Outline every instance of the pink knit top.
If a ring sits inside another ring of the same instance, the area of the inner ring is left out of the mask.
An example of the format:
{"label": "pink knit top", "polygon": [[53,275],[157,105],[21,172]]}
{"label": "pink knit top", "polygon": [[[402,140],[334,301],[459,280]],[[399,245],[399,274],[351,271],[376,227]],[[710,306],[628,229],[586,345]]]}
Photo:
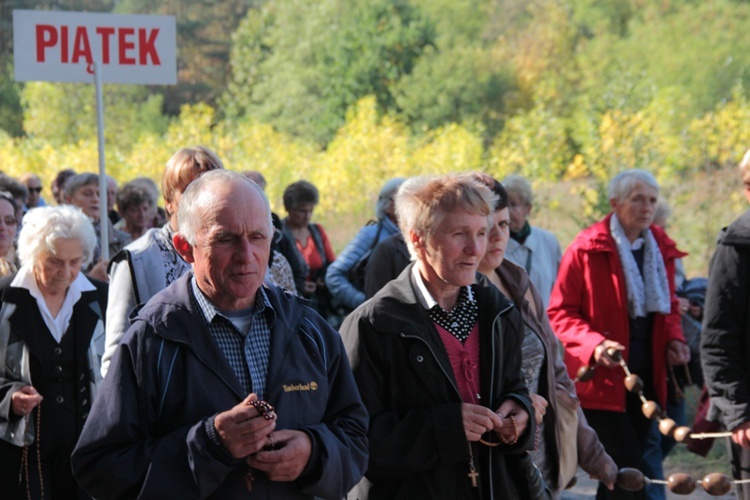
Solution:
{"label": "pink knit top", "polygon": [[436,323],[433,323],[439,333],[448,355],[462,400],[467,403],[479,404],[480,384],[479,356],[480,350],[478,323],[474,325],[466,341],[462,344],[456,337]]}

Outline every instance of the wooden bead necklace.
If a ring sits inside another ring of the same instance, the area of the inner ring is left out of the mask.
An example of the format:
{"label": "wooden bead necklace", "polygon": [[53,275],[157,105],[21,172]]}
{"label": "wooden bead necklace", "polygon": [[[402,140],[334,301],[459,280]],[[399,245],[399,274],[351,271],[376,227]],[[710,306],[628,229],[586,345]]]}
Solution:
{"label": "wooden bead necklace", "polygon": [[[692,433],[690,428],[686,426],[677,426],[676,422],[672,419],[665,417],[658,403],[646,399],[643,393],[644,382],[638,375],[631,373],[619,350],[609,347],[606,354],[621,366],[625,373],[624,385],[628,391],[637,394],[642,403],[642,412],[646,418],[658,421],[658,429],[663,435],[671,438],[680,443],[687,443],[692,440],[725,437],[732,436],[730,431],[703,433]],[[582,366],[577,372],[576,382],[585,382],[590,380],[594,377],[595,366]]]}
{"label": "wooden bead necklace", "polygon": [[[750,479],[732,480],[722,473],[712,473],[707,475],[701,480],[697,480],[685,473],[673,473],[665,480],[647,478],[641,471],[633,468],[623,468],[618,472],[617,483],[621,488],[630,491],[637,491],[649,484],[665,485],[675,494],[687,495],[692,493],[699,483],[709,495],[716,496],[726,495],[731,488],[731,484],[745,484],[750,483]],[[607,355],[618,363],[625,373],[624,385],[628,391],[637,394],[642,403],[641,411],[646,418],[657,421],[659,430],[664,436],[673,438],[677,443],[687,443],[693,440],[714,438],[731,436],[731,431],[699,433],[692,433],[690,427],[677,425],[673,419],[665,417],[658,403],[646,399],[643,393],[644,382],[638,375],[631,373],[619,350],[610,347],[606,351]],[[593,379],[595,366],[582,366],[577,373],[576,382],[585,382]]]}
{"label": "wooden bead necklace", "polygon": [[672,492],[679,495],[690,495],[695,489],[699,483],[709,495],[716,496],[726,495],[731,489],[732,484],[746,484],[750,483],[750,479],[736,480],[730,480],[725,474],[719,473],[710,473],[700,480],[696,480],[688,474],[684,473],[672,473],[666,480],[650,479],[637,469],[631,468],[623,468],[618,472],[617,479],[617,484],[622,488],[628,491],[639,491],[647,485],[652,484],[665,485]]}

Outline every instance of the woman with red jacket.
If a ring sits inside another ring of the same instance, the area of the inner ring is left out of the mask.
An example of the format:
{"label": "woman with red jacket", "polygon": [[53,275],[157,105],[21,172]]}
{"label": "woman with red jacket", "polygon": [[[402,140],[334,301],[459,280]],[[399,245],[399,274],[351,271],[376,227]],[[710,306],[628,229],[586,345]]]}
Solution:
{"label": "woman with red jacket", "polygon": [[[652,224],[660,188],[651,173],[635,169],[620,173],[609,184],[609,195],[612,212],[603,219],[581,232],[565,252],[548,310],[551,326],[565,347],[565,360],[569,374],[573,379],[582,365],[597,367],[591,380],[577,383],[576,388],[588,422],[597,432],[606,450],[620,467],[636,467],[648,475],[652,473],[642,459],[645,442],[653,422],[643,416],[637,395],[627,392],[624,386],[625,373],[607,352],[609,347],[619,351],[631,370],[643,379],[645,396],[665,408],[667,395],[667,364],[686,364],[689,360],[689,349],[684,340],[674,285],[675,259],[684,255],[659,227]],[[596,498],[639,498],[644,492],[629,493],[616,486],[614,493],[600,487]]]}

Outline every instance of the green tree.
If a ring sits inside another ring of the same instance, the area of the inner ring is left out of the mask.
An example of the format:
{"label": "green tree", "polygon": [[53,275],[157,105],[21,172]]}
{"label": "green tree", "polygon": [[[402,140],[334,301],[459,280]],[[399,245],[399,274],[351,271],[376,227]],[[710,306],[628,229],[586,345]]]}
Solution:
{"label": "green tree", "polygon": [[718,103],[731,97],[732,90],[739,81],[747,85],[750,74],[750,52],[745,49],[750,43],[750,34],[741,27],[750,22],[750,5],[729,0],[718,0],[710,2],[683,1],[679,2],[662,2],[644,1],[641,9],[631,18],[625,36],[600,35],[580,45],[579,66],[585,75],[578,90],[579,94],[602,95],[611,81],[618,79],[620,74],[640,75],[657,89],[675,88],[690,96],[690,108],[686,110],[692,118],[711,110]]}
{"label": "green tree", "polygon": [[[267,5],[274,14],[264,13],[261,21],[243,23],[234,40],[235,44],[249,42],[250,50],[233,52],[232,67],[244,73],[233,77],[233,85],[223,104],[230,115],[244,108],[249,115],[272,124],[280,130],[325,144],[344,122],[347,108],[366,95],[373,94],[381,111],[394,110],[396,103],[390,87],[404,75],[409,74],[425,47],[432,43],[433,35],[432,28],[420,18],[419,13],[406,0],[288,0]],[[258,68],[237,59],[247,55]]]}
{"label": "green tree", "polygon": [[9,62],[3,71],[0,71],[0,128],[12,136],[20,136],[23,132],[23,114],[20,99],[21,89],[21,85],[13,81],[13,67]]}
{"label": "green tree", "polygon": [[539,104],[527,112],[522,112],[509,119],[505,127],[496,139],[489,153],[489,170],[492,175],[501,178],[509,174],[517,173],[536,180],[554,181],[559,180],[572,160],[573,153],[569,144],[565,121],[556,115],[548,108]]}
{"label": "green tree", "polygon": [[515,79],[511,66],[498,59],[491,50],[474,46],[461,46],[442,50],[428,48],[418,62],[413,72],[405,76],[393,86],[393,90],[400,112],[415,131],[435,130],[452,123],[480,123],[485,130],[485,140],[494,137],[502,128],[505,116],[505,97],[515,89]]}
{"label": "green tree", "polygon": [[171,116],[176,116],[180,111],[182,105],[204,102],[213,106],[228,82],[230,70],[229,62],[230,40],[240,21],[252,8],[261,5],[264,0],[216,0],[197,2],[178,0],[119,0],[116,4],[115,12],[126,14],[153,14],[172,15],[176,17],[178,55],[177,68],[179,76],[177,86],[160,86],[152,88],[152,92],[164,95],[164,111]]}
{"label": "green tree", "polygon": [[[24,117],[24,131],[31,137],[43,140],[54,146],[77,143],[81,140],[97,142],[96,102],[94,85],[62,83],[32,82],[25,85],[21,95]],[[165,133],[168,121],[162,114],[162,96],[150,93],[146,87],[130,85],[103,85],[103,91],[105,142],[127,151],[145,134],[160,134]]]}

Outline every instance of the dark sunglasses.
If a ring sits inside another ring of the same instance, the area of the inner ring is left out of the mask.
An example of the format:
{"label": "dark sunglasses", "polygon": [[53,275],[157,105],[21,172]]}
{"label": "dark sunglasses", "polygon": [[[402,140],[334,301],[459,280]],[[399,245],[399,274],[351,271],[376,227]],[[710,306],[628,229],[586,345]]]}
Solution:
{"label": "dark sunglasses", "polygon": [[27,190],[31,193],[39,193],[42,191],[42,187],[32,187]]}

